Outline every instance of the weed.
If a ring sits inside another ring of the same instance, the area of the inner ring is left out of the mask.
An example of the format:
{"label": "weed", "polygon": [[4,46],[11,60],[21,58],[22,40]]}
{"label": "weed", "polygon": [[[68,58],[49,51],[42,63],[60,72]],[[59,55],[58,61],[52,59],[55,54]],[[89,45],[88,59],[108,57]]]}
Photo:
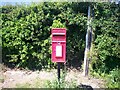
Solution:
{"label": "weed", "polygon": [[107,77],[107,82],[106,86],[109,88],[120,88],[120,79],[119,72],[120,74],[120,69],[116,68],[117,69],[112,70],[108,76]]}
{"label": "weed", "polygon": [[0,75],[0,83],[3,83],[4,81],[4,77]]}

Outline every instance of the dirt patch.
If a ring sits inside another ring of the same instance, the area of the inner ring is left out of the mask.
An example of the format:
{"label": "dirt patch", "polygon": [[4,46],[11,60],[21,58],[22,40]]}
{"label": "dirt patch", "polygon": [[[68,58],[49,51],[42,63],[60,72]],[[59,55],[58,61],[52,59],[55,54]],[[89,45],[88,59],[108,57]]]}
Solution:
{"label": "dirt patch", "polygon": [[3,73],[3,74],[5,78],[4,77],[5,81],[2,83],[1,87],[4,88],[12,88],[16,87],[16,84],[28,83],[32,83],[36,78],[40,78],[40,80],[50,80],[55,78],[55,74],[54,73],[56,72],[53,72],[55,70],[50,71],[52,72],[43,71],[33,71],[35,72],[31,71],[17,70],[9,70]]}
{"label": "dirt patch", "polygon": [[[12,69],[14,70],[8,70],[2,73],[2,74],[4,77],[4,82],[1,82],[0,84],[0,88],[15,88],[17,84],[30,83],[32,84],[32,82],[33,84],[35,79],[40,78],[37,80],[41,80],[42,83],[42,80],[50,80],[57,79],[57,71],[58,70],[54,69],[50,71],[44,71],[46,70],[38,71],[30,71],[20,70],[16,70]],[[79,85],[88,85],[92,87],[93,88],[99,88],[104,87],[104,81],[99,79],[89,77],[85,77],[81,74],[83,73],[77,70],[68,70],[65,77],[65,80],[69,81],[73,79],[76,80],[78,86]],[[45,88],[44,86],[43,88]]]}
{"label": "dirt patch", "polygon": [[93,88],[104,88],[105,81],[104,80],[95,78],[88,76],[85,77],[82,72],[81,72],[77,70],[71,70],[67,73],[66,77],[67,81],[69,81],[74,78],[77,82],[78,85],[82,85],[91,86]]}

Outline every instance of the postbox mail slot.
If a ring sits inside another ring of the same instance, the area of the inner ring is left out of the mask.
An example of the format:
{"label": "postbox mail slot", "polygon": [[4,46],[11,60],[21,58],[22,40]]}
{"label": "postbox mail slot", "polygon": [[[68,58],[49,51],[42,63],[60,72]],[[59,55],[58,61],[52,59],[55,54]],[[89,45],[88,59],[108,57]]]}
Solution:
{"label": "postbox mail slot", "polygon": [[65,41],[51,41],[54,42],[59,42],[57,43],[62,42],[67,42]]}
{"label": "postbox mail slot", "polygon": [[54,36],[59,35],[65,35],[65,33],[53,33]]}

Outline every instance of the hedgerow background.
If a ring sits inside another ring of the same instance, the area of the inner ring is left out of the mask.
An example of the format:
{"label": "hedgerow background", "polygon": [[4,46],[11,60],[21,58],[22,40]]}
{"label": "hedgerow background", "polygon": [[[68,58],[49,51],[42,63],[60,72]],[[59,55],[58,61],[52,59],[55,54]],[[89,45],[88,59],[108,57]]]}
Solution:
{"label": "hedgerow background", "polygon": [[67,2],[59,3],[61,2],[43,2],[43,3],[27,5],[13,5],[15,6],[10,5],[2,6],[0,7],[1,11],[1,17],[2,45],[2,59],[4,64],[11,67],[22,67],[24,68],[35,69],[50,68],[54,66],[56,66],[51,61],[51,26],[53,25],[53,21],[61,22],[67,29],[67,63],[69,66],[73,66],[80,67],[83,61],[84,57],[85,41],[85,37],[87,29],[87,19],[88,5],[92,5],[90,6],[95,9],[93,14],[94,16],[92,23],[93,31],[92,54],[91,65],[93,70],[97,72],[104,73],[102,72],[108,73],[116,68],[119,68],[120,64],[120,32],[119,27],[120,29],[120,22],[119,24],[120,19],[119,17],[120,15],[119,10],[120,12],[120,8],[119,4],[109,3],[91,3],[79,2],[81,3],[73,2],[69,3]]}

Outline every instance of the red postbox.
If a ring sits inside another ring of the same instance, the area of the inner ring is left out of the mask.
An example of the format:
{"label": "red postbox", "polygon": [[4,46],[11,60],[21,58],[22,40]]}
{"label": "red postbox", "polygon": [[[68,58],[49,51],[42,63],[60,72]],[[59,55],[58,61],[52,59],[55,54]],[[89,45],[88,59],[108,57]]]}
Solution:
{"label": "red postbox", "polygon": [[66,29],[64,28],[53,28],[52,31],[52,53],[51,58],[52,56],[52,62],[65,62],[66,60]]}

